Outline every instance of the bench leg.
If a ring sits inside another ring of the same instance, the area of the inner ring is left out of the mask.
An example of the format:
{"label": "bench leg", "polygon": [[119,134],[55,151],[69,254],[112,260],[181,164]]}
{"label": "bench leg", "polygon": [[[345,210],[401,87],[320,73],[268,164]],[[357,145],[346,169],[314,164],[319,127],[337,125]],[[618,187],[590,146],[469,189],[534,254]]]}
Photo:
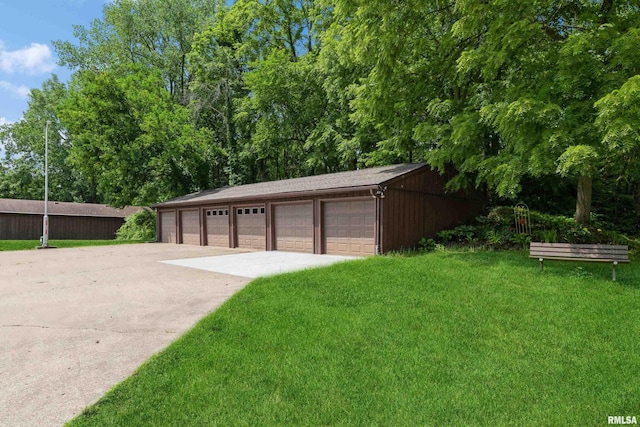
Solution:
{"label": "bench leg", "polygon": [[619,262],[615,261],[612,264],[612,280],[615,281],[616,281],[616,267],[618,263]]}
{"label": "bench leg", "polygon": [[540,270],[542,273],[543,269],[543,264],[544,260],[543,258],[539,258],[540,266]]}

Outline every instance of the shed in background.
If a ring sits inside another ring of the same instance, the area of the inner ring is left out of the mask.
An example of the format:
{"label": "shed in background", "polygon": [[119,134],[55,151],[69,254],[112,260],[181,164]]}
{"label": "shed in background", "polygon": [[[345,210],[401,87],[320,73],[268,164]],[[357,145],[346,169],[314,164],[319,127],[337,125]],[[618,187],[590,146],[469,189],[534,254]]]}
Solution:
{"label": "shed in background", "polygon": [[[124,224],[124,218],[145,208],[138,207],[127,207],[120,209],[98,204],[49,201],[49,238],[61,240],[103,240],[114,239],[116,231]],[[0,240],[38,240],[42,235],[43,229],[44,201],[11,199],[0,199]]]}

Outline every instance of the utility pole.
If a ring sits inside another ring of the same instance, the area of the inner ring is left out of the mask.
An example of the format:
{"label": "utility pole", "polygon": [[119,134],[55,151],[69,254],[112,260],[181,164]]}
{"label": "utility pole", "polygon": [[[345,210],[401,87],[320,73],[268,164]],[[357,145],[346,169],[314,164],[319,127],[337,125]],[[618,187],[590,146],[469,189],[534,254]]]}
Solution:
{"label": "utility pole", "polygon": [[45,137],[45,179],[44,202],[44,210],[43,227],[42,248],[48,248],[49,232],[48,200],[48,132],[51,121],[47,120],[46,122]]}

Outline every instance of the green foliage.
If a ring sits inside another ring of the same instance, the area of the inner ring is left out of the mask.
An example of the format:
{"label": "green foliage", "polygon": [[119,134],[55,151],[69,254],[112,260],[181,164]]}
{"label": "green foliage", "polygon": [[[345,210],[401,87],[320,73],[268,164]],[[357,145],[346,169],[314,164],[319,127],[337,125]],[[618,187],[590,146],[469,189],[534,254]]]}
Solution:
{"label": "green foliage", "polygon": [[505,243],[505,236],[503,231],[497,230],[490,230],[485,233],[485,237],[487,241],[487,243],[491,245],[492,246],[498,247]]}
{"label": "green foliage", "polygon": [[607,228],[602,216],[592,214],[592,226],[588,227],[577,224],[573,218],[559,215],[552,215],[530,210],[531,234],[515,233],[515,220],[513,207],[505,206],[499,206],[491,210],[488,215],[479,217],[471,224],[461,225],[451,230],[444,230],[438,233],[439,241],[446,245],[453,237],[453,241],[456,245],[487,246],[493,248],[502,249],[515,247],[519,249],[532,241],[576,243],[626,244],[632,247],[638,246],[637,242],[616,231]]}
{"label": "green foliage", "polygon": [[[633,48],[639,37],[640,11],[636,2],[575,2],[570,5],[553,0],[512,4],[474,0],[451,3],[438,1],[410,2],[399,8],[385,1],[354,2],[343,0],[336,2],[335,32],[340,36],[339,53],[345,60],[367,64],[367,73],[354,87],[353,118],[360,124],[373,123],[383,136],[377,151],[402,156],[418,155],[441,170],[453,164],[460,173],[449,184],[450,188],[486,185],[500,197],[514,199],[521,193],[523,180],[547,176],[562,177],[593,176],[600,170],[611,170],[609,143],[614,135],[620,135],[618,144],[634,147],[634,109],[615,125],[605,118],[633,104],[640,66]],[[588,189],[578,194],[579,206],[588,206],[591,195]],[[622,176],[635,178],[637,167],[618,171]],[[603,140],[598,130],[606,132]]]}
{"label": "green foliage", "polygon": [[454,231],[452,230],[442,230],[437,233],[438,238],[445,244],[449,242],[454,236]]}
{"label": "green foliage", "polygon": [[154,241],[156,236],[156,216],[154,212],[148,209],[144,209],[125,218],[125,222],[116,233],[116,240],[131,240]]}
{"label": "green foliage", "polygon": [[44,199],[44,164],[46,129],[46,122],[51,121],[48,131],[49,155],[49,196],[51,200],[64,201],[95,201],[95,189],[70,162],[69,157],[73,140],[57,117],[56,112],[60,105],[67,98],[67,87],[54,75],[44,82],[41,88],[31,90],[28,108],[22,120],[15,123],[0,126],[0,143],[5,151],[5,156],[0,161],[0,198]]}
{"label": "green foliage", "polygon": [[216,164],[217,147],[208,145],[209,134],[206,129],[196,130],[190,123],[190,114],[186,108],[173,102],[169,94],[164,88],[160,74],[137,66],[129,66],[111,71],[81,71],[75,75],[69,89],[69,95],[59,108],[59,115],[74,138],[74,144],[70,153],[70,162],[96,185],[96,191],[105,202],[116,206],[143,205],[208,187],[209,172]]}
{"label": "green foliage", "polygon": [[187,57],[191,48],[194,34],[221,5],[223,1],[209,0],[116,0],[105,4],[102,19],[95,20],[88,29],[78,25],[74,27],[74,34],[78,44],[58,40],[53,43],[61,63],[72,69],[105,71],[113,66],[140,65],[145,68],[152,68],[161,74],[166,88],[174,101],[186,103],[189,97],[188,86],[190,79],[187,66]]}
{"label": "green foliage", "polygon": [[543,230],[542,233],[543,239],[545,243],[557,243],[558,241],[558,234],[556,230]]}
{"label": "green foliage", "polygon": [[523,233],[516,233],[518,234],[514,234],[512,238],[512,242],[518,245],[522,246],[523,249],[532,241],[531,236]]}
{"label": "green foliage", "polygon": [[[447,188],[478,187],[495,204],[508,204],[517,198],[530,200],[532,209],[567,216],[579,205],[578,220],[587,223],[592,194],[589,179],[593,179],[593,211],[607,216],[606,227],[634,234],[640,229],[640,114],[639,5],[631,0],[561,2],[554,0],[510,3],[480,0],[409,0],[404,2],[335,0],[237,0],[232,3],[220,0],[117,0],[105,4],[103,16],[88,27],[75,27],[75,40],[54,42],[60,62],[74,70],[69,88],[54,78],[32,93],[29,108],[21,122],[0,127],[0,142],[6,146],[7,157],[0,162],[0,197],[40,198],[42,187],[42,137],[45,120],[52,120],[52,195],[56,199],[141,205],[208,188],[354,169],[372,165],[425,160],[438,170],[453,169]],[[483,233],[463,234],[441,239],[473,242],[487,240]],[[498,233],[490,237],[496,247],[512,237]],[[570,238],[586,239],[577,228]]]}
{"label": "green foliage", "polygon": [[426,252],[430,252],[435,250],[436,248],[436,243],[435,239],[422,237],[419,241],[418,244],[418,249],[419,249]]}

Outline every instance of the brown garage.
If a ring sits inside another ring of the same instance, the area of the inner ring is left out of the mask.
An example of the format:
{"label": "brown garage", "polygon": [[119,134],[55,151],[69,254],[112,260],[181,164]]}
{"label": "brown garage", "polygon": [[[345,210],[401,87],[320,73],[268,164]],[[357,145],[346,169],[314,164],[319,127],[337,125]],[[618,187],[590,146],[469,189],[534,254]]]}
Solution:
{"label": "brown garage", "polygon": [[303,202],[301,203],[277,204],[273,205],[274,250],[313,253],[313,202]]}
{"label": "brown garage", "polygon": [[[77,239],[81,240],[114,239],[117,231],[123,224],[126,217],[145,208],[139,207],[127,207],[120,209],[100,204],[48,201],[49,225],[49,238],[59,240]],[[44,200],[0,199],[0,240],[39,240],[43,233]]]}
{"label": "brown garage", "polygon": [[189,244],[200,245],[200,223],[198,210],[190,210],[188,211],[184,210],[180,212],[180,243]]}
{"label": "brown garage", "polygon": [[375,200],[368,198],[364,199],[329,201],[323,202],[323,253],[346,255],[375,255]]}
{"label": "brown garage", "polygon": [[265,233],[266,233],[265,210],[264,206],[246,206],[235,209],[236,217],[235,216],[236,232],[236,247],[248,249],[254,249],[265,250],[266,246]]}
{"label": "brown garage", "polygon": [[229,247],[229,212],[228,207],[219,207],[210,209],[206,209],[206,238],[207,236],[206,244],[210,246]]}
{"label": "brown garage", "polygon": [[165,243],[176,243],[176,223],[175,219],[176,215],[174,211],[167,211],[159,213],[159,221],[158,219],[159,226],[158,241]]}
{"label": "brown garage", "polygon": [[158,211],[159,241],[167,241],[163,236],[173,233],[181,237],[176,243],[183,243],[265,250],[274,250],[347,255],[372,255],[415,246],[421,237],[433,237],[440,230],[451,227],[478,215],[482,203],[462,193],[449,194],[443,189],[447,178],[430,169],[426,164],[401,164],[351,171],[215,189],[176,198],[153,206]]}

